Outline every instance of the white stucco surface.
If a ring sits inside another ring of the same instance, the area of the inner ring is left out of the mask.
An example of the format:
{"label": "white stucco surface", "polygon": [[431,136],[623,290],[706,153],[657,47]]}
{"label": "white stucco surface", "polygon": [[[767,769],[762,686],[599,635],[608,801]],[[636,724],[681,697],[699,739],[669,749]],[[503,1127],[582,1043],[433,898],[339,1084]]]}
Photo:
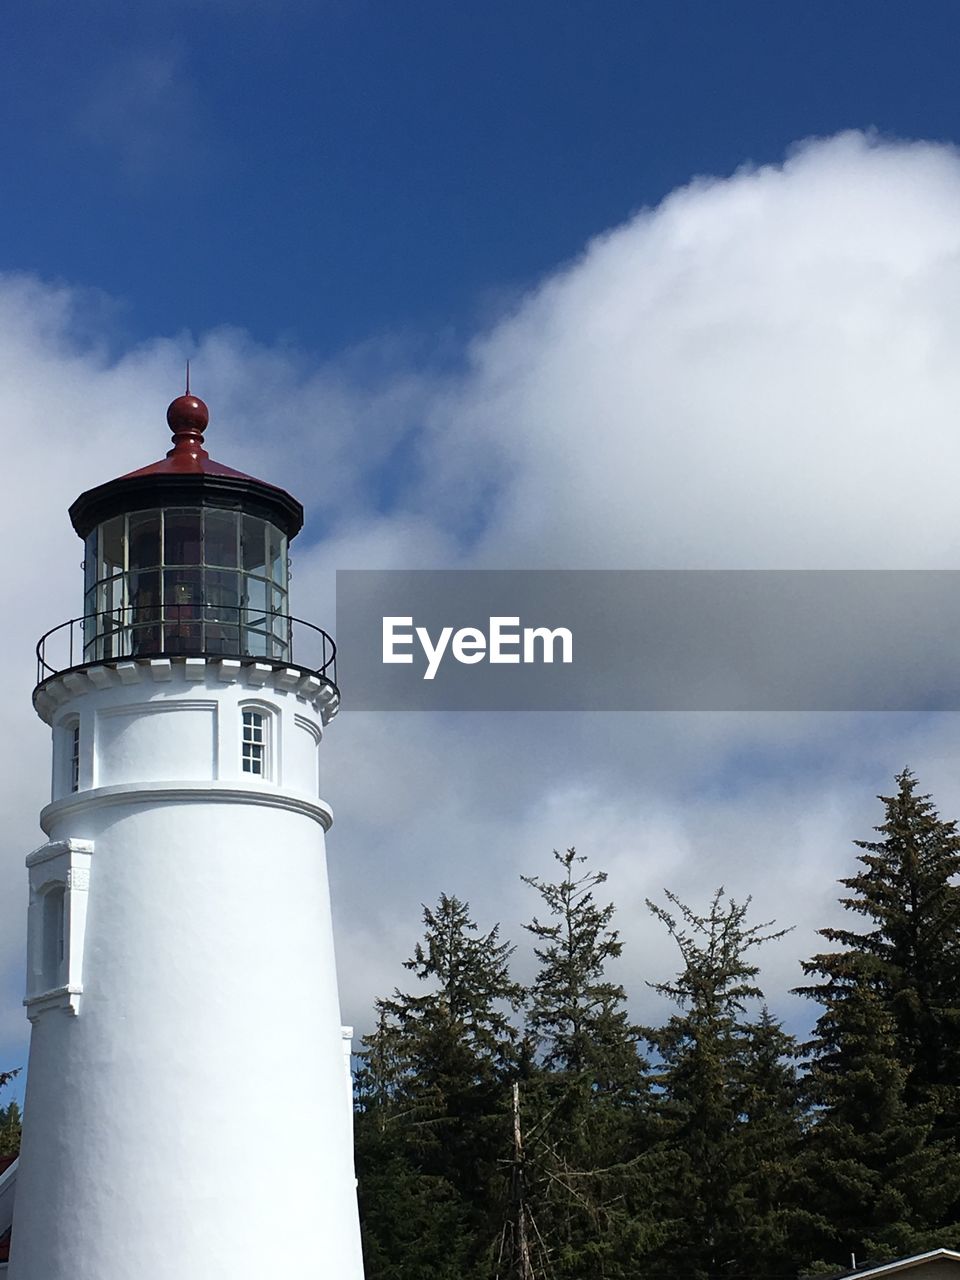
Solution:
{"label": "white stucco surface", "polygon": [[[53,875],[62,874],[68,915],[58,987],[45,995],[34,988],[28,1008],[33,1023],[9,1280],[223,1280],[257,1276],[361,1278],[362,1269],[324,838],[332,814],[318,795],[318,751],[324,714],[316,683],[294,668],[276,674],[260,664],[172,661],[158,673],[151,663],[128,663],[47,691],[42,710],[54,730],[53,800],[41,817],[49,843],[31,856],[33,954],[43,954],[43,898]],[[256,706],[270,726],[265,779],[242,771],[241,719],[244,706]],[[70,730],[80,721],[80,786],[70,791]]]}

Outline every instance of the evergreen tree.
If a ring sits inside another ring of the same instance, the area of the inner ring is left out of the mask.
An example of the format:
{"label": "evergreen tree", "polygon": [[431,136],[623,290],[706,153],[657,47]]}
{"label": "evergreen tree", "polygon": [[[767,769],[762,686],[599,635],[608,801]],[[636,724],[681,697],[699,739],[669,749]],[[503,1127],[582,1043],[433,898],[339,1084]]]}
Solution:
{"label": "evergreen tree", "polygon": [[10,1102],[6,1108],[0,1107],[0,1157],[16,1156],[19,1152],[21,1139],[21,1114],[17,1102]]}
{"label": "evergreen tree", "polygon": [[960,842],[955,823],[941,820],[929,796],[917,794],[917,779],[906,769],[897,778],[897,793],[882,798],[886,815],[873,841],[857,841],[861,870],[840,882],[849,892],[840,902],[869,923],[866,931],[832,927],[819,932],[839,949],[816,955],[802,965],[807,975],[820,979],[798,989],[824,1006],[809,1048],[808,1097],[815,1110],[806,1159],[808,1184],[805,1202],[816,1210],[808,1248],[828,1260],[844,1260],[851,1250],[862,1256],[890,1257],[902,1251],[956,1241],[960,1202],[960,1173],[956,1157],[960,1126],[960,891],[953,882],[960,868]]}
{"label": "evergreen tree", "polygon": [[625,1082],[631,1087],[636,1084],[638,1029],[628,1023],[623,986],[606,979],[606,964],[621,955],[622,944],[611,924],[615,910],[612,902],[602,906],[595,901],[594,890],[607,881],[603,871],[584,871],[580,866],[587,860],[572,849],[553,855],[563,870],[559,882],[547,882],[536,876],[520,878],[540,893],[553,921],[541,922],[536,916],[525,928],[538,940],[534,950],[540,966],[529,992],[528,1028],[542,1050],[544,1064],[550,1069],[573,1073],[587,1072],[594,1087],[612,1089]]}
{"label": "evergreen tree", "polygon": [[771,923],[747,925],[748,902],[725,901],[722,888],[714,895],[707,916],[699,915],[667,891],[671,911],[648,900],[648,908],[666,927],[680,949],[682,967],[674,980],[651,985],[679,1007],[665,1025],[645,1032],[662,1063],[656,1078],[661,1094],[662,1145],[672,1172],[660,1188],[659,1213],[672,1232],[657,1261],[671,1272],[696,1280],[724,1277],[790,1274],[790,1189],[799,1132],[799,1110],[790,1059],[795,1051],[792,1040],[765,1011],[753,1023],[745,1015],[746,1003],[761,997],[750,952],[765,942],[782,937],[786,930],[770,931]]}
{"label": "evergreen tree", "polygon": [[908,1070],[898,1058],[896,1025],[889,1009],[864,975],[844,990],[844,997],[827,1008],[818,1022],[813,1059],[807,1083],[808,1097],[817,1110],[804,1155],[798,1195],[807,1211],[806,1260],[818,1259],[823,1268],[843,1265],[850,1254],[879,1262],[943,1245],[956,1246],[959,1225],[946,1222],[960,1192],[960,1156],[954,1143],[933,1138],[934,1104],[912,1104],[907,1097]]}
{"label": "evergreen tree", "polygon": [[865,918],[870,926],[865,933],[843,928],[822,928],[821,935],[841,949],[815,956],[803,966],[806,974],[819,976],[822,981],[799,988],[800,993],[812,997],[830,1011],[865,983],[877,994],[891,1018],[895,1055],[906,1071],[905,1097],[912,1104],[933,1103],[936,1135],[960,1139],[960,890],[954,882],[960,870],[960,839],[955,821],[941,821],[929,795],[916,795],[917,779],[906,769],[897,778],[897,794],[883,797],[885,820],[876,830],[881,839],[857,842],[862,871],[839,882],[852,892],[840,901],[849,910]]}
{"label": "evergreen tree", "polygon": [[644,1161],[649,1120],[649,1094],[645,1063],[638,1053],[639,1029],[630,1024],[623,987],[607,977],[607,964],[620,956],[622,945],[612,923],[615,907],[597,903],[593,892],[607,880],[604,872],[584,870],[585,859],[572,849],[554,855],[562,871],[555,883],[535,876],[521,878],[539,893],[549,913],[545,920],[535,917],[525,928],[534,936],[538,969],[529,992],[528,1031],[540,1059],[524,1088],[524,1111],[530,1118],[527,1166],[533,1221],[556,1277],[627,1277],[635,1274],[638,1257],[647,1251],[652,1228],[647,1208],[650,1172]]}
{"label": "evergreen tree", "polygon": [[[17,1102],[11,1102],[5,1108],[0,1106],[0,1157],[16,1156],[19,1152],[21,1139],[21,1114]],[[0,1090],[4,1087],[19,1074],[19,1069],[8,1072],[0,1072]]]}
{"label": "evergreen tree", "polygon": [[355,1113],[355,1155],[366,1280],[458,1280],[469,1273],[470,1235],[463,1203],[447,1179],[422,1171],[418,1144],[411,1140],[410,1116],[398,1087],[405,1071],[383,1011],[376,1031],[364,1040],[365,1049],[354,1077]]}
{"label": "evergreen tree", "polygon": [[[405,964],[428,988],[420,995],[396,991],[391,999],[378,1001],[378,1029],[365,1043],[357,1127],[358,1172],[369,1279],[416,1280],[421,1276],[488,1276],[496,1248],[506,1194],[504,1163],[510,1151],[509,1080],[516,1071],[518,1034],[508,1012],[518,1007],[523,992],[508,975],[512,946],[499,940],[499,925],[482,935],[469,915],[468,904],[443,894],[435,909],[424,907],[424,937]],[[424,1242],[436,1270],[424,1270]]]}
{"label": "evergreen tree", "polygon": [[805,1114],[796,1065],[799,1051],[795,1038],[786,1033],[764,1004],[757,1021],[743,1024],[741,1123],[746,1165],[743,1174],[746,1199],[749,1208],[740,1245],[741,1269],[746,1276],[790,1276],[795,1272],[796,1244],[806,1212],[797,1202],[797,1176]]}

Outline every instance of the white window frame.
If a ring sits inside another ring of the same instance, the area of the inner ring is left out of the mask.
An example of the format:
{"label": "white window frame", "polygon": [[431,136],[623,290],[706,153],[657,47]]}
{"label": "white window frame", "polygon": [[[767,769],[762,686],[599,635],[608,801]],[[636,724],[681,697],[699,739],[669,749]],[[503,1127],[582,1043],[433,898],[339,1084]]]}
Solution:
{"label": "white window frame", "polygon": [[79,717],[68,724],[69,735],[68,739],[69,751],[68,761],[69,775],[68,779],[70,792],[74,793],[80,791],[81,727]]}
{"label": "white window frame", "polygon": [[[276,713],[273,708],[258,701],[246,701],[240,703],[239,764],[241,779],[268,782],[275,781],[277,776],[276,763],[278,752],[277,748]],[[245,768],[246,747],[261,746],[262,769],[258,772]],[[246,718],[248,714],[259,716],[262,742],[258,744],[247,738],[247,725]]]}
{"label": "white window frame", "polygon": [[83,784],[83,759],[84,737],[79,714],[70,714],[55,725],[53,737],[53,761],[51,785],[51,798],[55,800],[77,793]]}
{"label": "white window frame", "polygon": [[[74,1015],[78,1014],[83,991],[82,970],[91,859],[94,845],[90,840],[68,839],[44,844],[26,858],[30,890],[28,917],[28,960],[27,991],[24,1001],[31,1022],[48,1009],[61,1008]],[[62,912],[51,907],[54,895],[62,900]],[[51,951],[55,952],[55,964],[50,961]]]}

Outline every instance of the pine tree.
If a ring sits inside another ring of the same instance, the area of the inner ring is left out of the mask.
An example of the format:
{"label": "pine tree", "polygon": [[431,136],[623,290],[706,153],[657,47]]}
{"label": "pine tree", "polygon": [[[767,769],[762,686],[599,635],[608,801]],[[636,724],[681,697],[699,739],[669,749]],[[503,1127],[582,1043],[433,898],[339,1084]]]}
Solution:
{"label": "pine tree", "polygon": [[614,906],[596,902],[593,892],[606,881],[606,873],[583,869],[584,858],[571,849],[554,855],[562,870],[556,883],[534,876],[521,878],[538,892],[550,913],[546,920],[535,917],[525,928],[535,937],[538,968],[529,992],[528,1032],[539,1053],[538,1067],[524,1087],[525,1111],[530,1118],[527,1167],[534,1221],[556,1277],[627,1277],[635,1274],[637,1257],[647,1251],[652,1227],[647,1209],[649,1171],[644,1163],[650,1102],[645,1063],[638,1053],[639,1029],[630,1024],[623,987],[607,977],[607,965],[620,956],[622,945],[613,924]]}
{"label": "pine tree", "polygon": [[617,931],[611,927],[615,909],[612,903],[601,906],[594,900],[594,890],[608,880],[603,871],[580,871],[585,859],[572,848],[563,853],[553,852],[564,873],[555,884],[534,876],[520,878],[539,892],[554,921],[548,924],[535,917],[525,928],[539,941],[534,951],[540,966],[530,990],[527,1025],[542,1050],[544,1063],[550,1069],[573,1073],[587,1072],[594,1088],[615,1088],[625,1080],[636,1083],[638,1029],[629,1025],[623,987],[606,979],[606,963],[620,956],[623,947]]}
{"label": "pine tree", "polygon": [[651,985],[680,1009],[662,1026],[645,1032],[662,1061],[656,1080],[661,1092],[662,1145],[672,1168],[661,1189],[659,1212],[674,1231],[657,1258],[661,1265],[692,1280],[765,1274],[789,1274],[789,1193],[799,1132],[795,1083],[789,1063],[794,1042],[765,1011],[755,1022],[745,1017],[746,1003],[762,997],[750,953],[763,943],[782,937],[787,930],[770,931],[772,922],[747,925],[748,902],[726,901],[722,888],[715,893],[707,915],[699,915],[667,891],[672,911],[648,900],[650,911],[665,925],[681,951],[682,967],[674,980]]}
{"label": "pine tree", "polygon": [[0,1158],[4,1157],[15,1156],[19,1153],[21,1137],[21,1114],[17,1102],[11,1102],[4,1108],[0,1106]]}
{"label": "pine tree", "polygon": [[843,949],[815,956],[803,966],[807,975],[820,975],[822,981],[798,989],[830,1009],[865,981],[881,1000],[892,1019],[896,1054],[906,1071],[906,1099],[913,1104],[933,1103],[937,1135],[960,1139],[960,890],[954,882],[960,870],[960,838],[955,821],[941,821],[929,795],[916,795],[917,780],[908,769],[897,776],[897,794],[883,797],[885,820],[876,830],[881,839],[855,842],[863,870],[839,882],[852,892],[840,902],[849,910],[866,918],[871,927],[863,933],[843,928],[823,928],[820,935]]}
{"label": "pine tree", "polygon": [[795,1038],[786,1033],[764,1004],[757,1021],[743,1023],[741,1122],[746,1159],[743,1180],[749,1211],[740,1242],[740,1268],[746,1276],[791,1276],[795,1270],[796,1242],[804,1212],[797,1206],[797,1181],[804,1115],[796,1063],[799,1051]]}
{"label": "pine tree", "polygon": [[459,1280],[469,1273],[472,1240],[464,1204],[446,1178],[425,1172],[420,1165],[418,1144],[411,1140],[410,1116],[398,1088],[404,1070],[382,1013],[376,1032],[364,1040],[365,1049],[354,1077],[355,1113],[355,1153],[366,1280]]}
{"label": "pine tree", "polygon": [[[11,1102],[5,1108],[0,1106],[0,1158],[4,1157],[15,1156],[19,1153],[21,1138],[21,1114],[17,1102]],[[20,1068],[7,1072],[0,1072],[0,1090],[20,1074]]]}
{"label": "pine tree", "polygon": [[507,1180],[501,1164],[510,1148],[509,1081],[516,1070],[518,1033],[508,1012],[518,1007],[523,992],[508,975],[512,946],[499,940],[499,925],[482,935],[469,915],[468,904],[443,894],[435,909],[424,907],[424,936],[405,965],[429,988],[419,995],[396,991],[391,999],[377,1001],[378,1027],[374,1035],[365,1039],[358,1120],[358,1172],[369,1277],[412,1280],[424,1274],[424,1240],[435,1259],[435,1277],[487,1277],[497,1247]]}
{"label": "pine tree", "polygon": [[888,1007],[863,974],[845,989],[843,998],[827,1008],[819,1020],[807,1085],[809,1101],[816,1107],[816,1118],[807,1141],[797,1193],[807,1211],[806,1260],[839,1266],[854,1252],[858,1258],[880,1262],[905,1254],[957,1243],[958,1225],[947,1221],[960,1191],[960,1157],[953,1142],[936,1140],[932,1135],[934,1104],[912,1104],[907,1097],[908,1070],[898,1058],[896,1025]]}
{"label": "pine tree", "polygon": [[807,1205],[819,1206],[809,1245],[842,1260],[852,1251],[889,1257],[901,1250],[955,1240],[960,1198],[956,1156],[960,1127],[960,891],[953,882],[960,869],[960,842],[955,823],[941,820],[929,796],[916,794],[917,780],[908,769],[897,776],[897,794],[881,797],[886,815],[873,841],[856,841],[862,870],[840,882],[850,893],[841,904],[868,921],[867,931],[825,927],[819,933],[839,948],[804,961],[804,973],[821,979],[797,990],[824,1006],[811,1043],[808,1094],[816,1112],[809,1140]]}

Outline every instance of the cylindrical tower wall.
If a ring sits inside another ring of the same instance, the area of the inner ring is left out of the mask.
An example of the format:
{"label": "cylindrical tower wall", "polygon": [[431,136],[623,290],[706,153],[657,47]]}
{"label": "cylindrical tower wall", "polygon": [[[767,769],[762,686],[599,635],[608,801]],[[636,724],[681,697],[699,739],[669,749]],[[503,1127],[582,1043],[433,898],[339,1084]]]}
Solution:
{"label": "cylindrical tower wall", "polygon": [[267,1276],[296,1280],[332,1274],[358,1280],[362,1274],[324,840],[331,813],[318,796],[318,755],[325,691],[305,672],[261,664],[175,659],[69,673],[47,687],[45,709],[54,733],[53,797],[41,820],[49,842],[31,856],[31,949],[27,1007],[33,1024],[10,1280],[231,1280]]}

